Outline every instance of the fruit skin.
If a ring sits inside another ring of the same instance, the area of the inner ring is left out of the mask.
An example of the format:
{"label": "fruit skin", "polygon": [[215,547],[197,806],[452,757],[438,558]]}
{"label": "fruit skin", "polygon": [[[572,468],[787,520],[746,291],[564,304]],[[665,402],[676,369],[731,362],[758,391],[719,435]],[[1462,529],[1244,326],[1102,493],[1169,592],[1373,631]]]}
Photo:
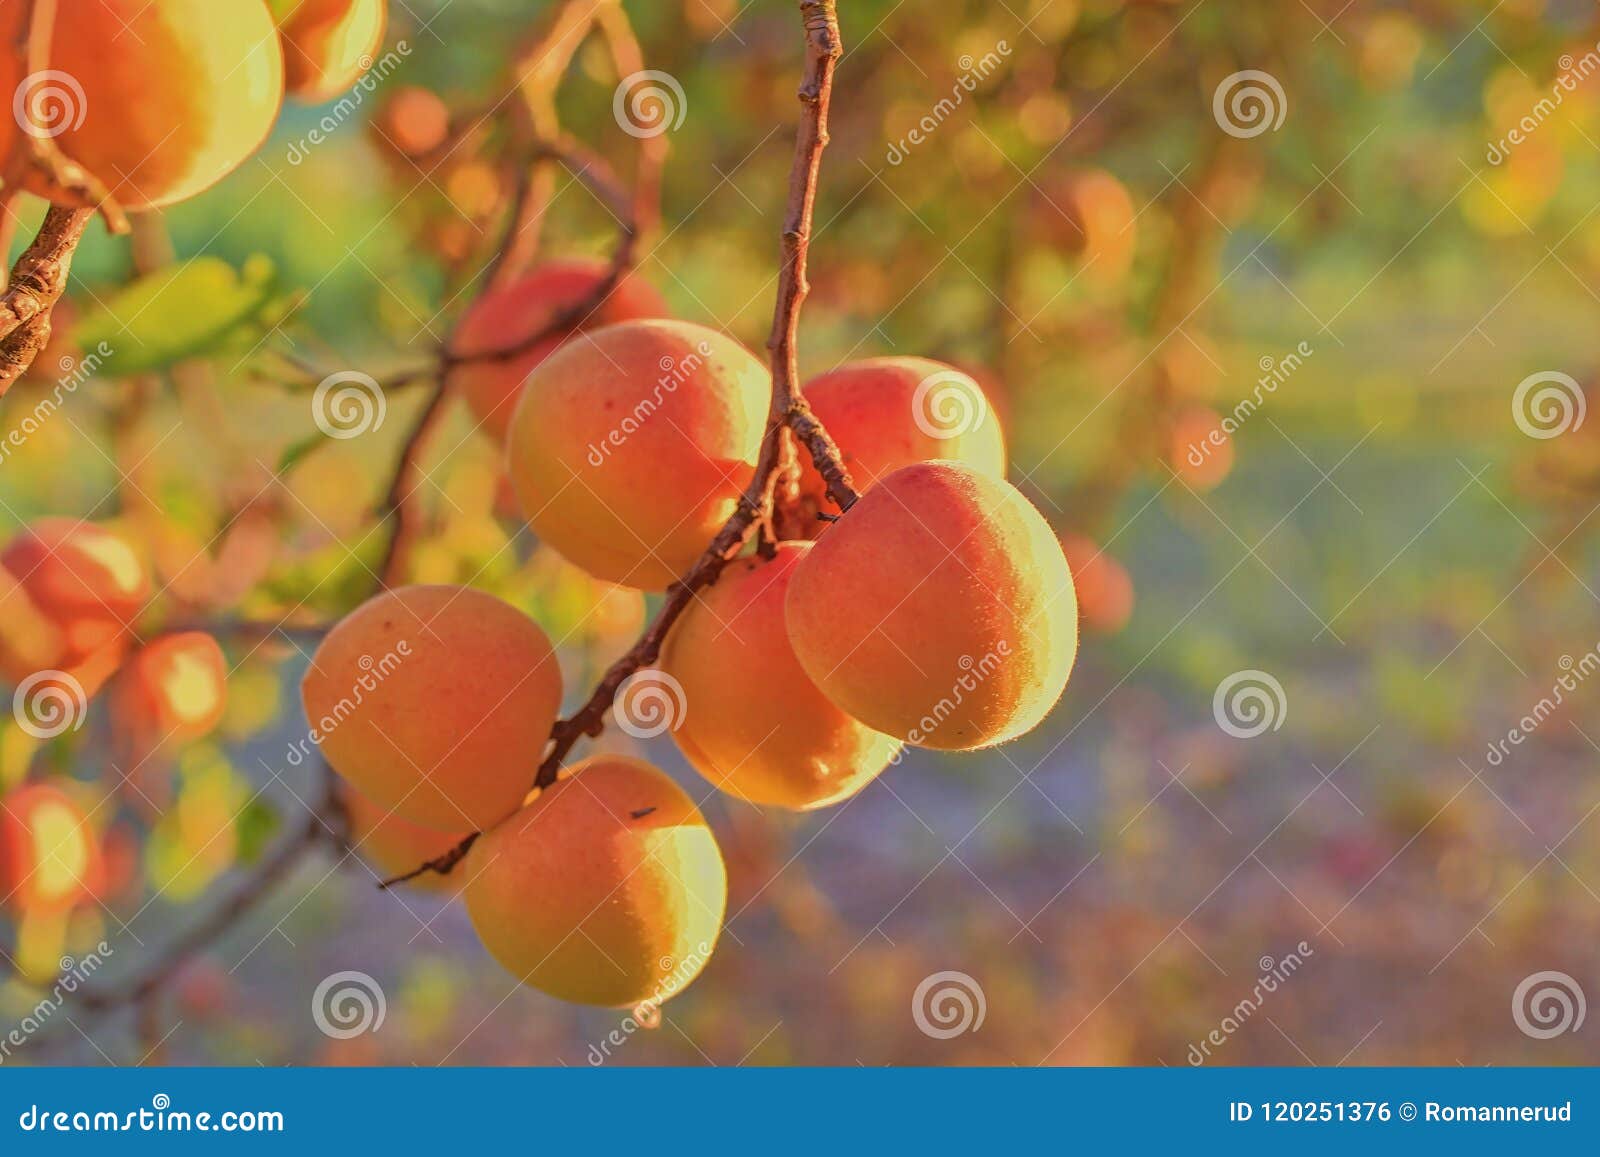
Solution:
{"label": "fruit skin", "polygon": [[[122,208],[134,210],[166,206],[205,191],[260,147],[277,116],[283,93],[283,61],[274,24],[262,0],[71,0],[58,6],[48,67],[72,78],[82,97],[63,81],[51,82],[63,102],[38,101],[40,131],[62,129],[53,142],[103,183]],[[15,44],[27,4],[0,4],[0,43]],[[0,93],[14,94],[25,73],[18,53],[0,53]],[[0,155],[7,155],[19,130],[15,116],[0,116]],[[29,175],[23,186],[41,197],[51,194],[37,175]]]}
{"label": "fruit skin", "polygon": [[401,587],[370,598],[333,628],[320,645],[302,682],[302,697],[313,737],[331,766],[374,803],[420,825],[448,832],[486,829],[516,810],[530,785],[560,705],[562,678],[544,630],[520,611],[483,591],[443,585]]}
{"label": "fruit skin", "polygon": [[531,372],[513,416],[508,443],[508,468],[519,504],[532,529],[552,548],[596,577],[644,589],[664,589],[692,564],[734,510],[753,470],[765,424],[770,382],[766,366],[737,342],[711,329],[683,321],[641,319],[576,335]]}
{"label": "fruit skin", "polygon": [[[355,849],[376,871],[381,879],[404,874],[452,849],[469,833],[466,829],[447,833],[418,825],[372,802],[352,788],[344,785],[339,795],[350,821],[350,839]],[[465,883],[466,871],[457,871],[447,874],[427,872],[406,882],[408,887],[453,896]]]}
{"label": "fruit skin", "polygon": [[202,631],[168,634],[135,651],[117,674],[109,697],[114,732],[131,738],[139,752],[190,742],[208,735],[219,724],[226,709],[228,664],[216,639]]}
{"label": "fruit skin", "polygon": [[[996,478],[1004,478],[1007,470],[1003,431],[981,387],[970,375],[948,364],[920,357],[893,356],[846,363],[806,383],[804,397],[838,446],[855,488],[862,492],[887,474],[912,463],[938,459],[959,461]],[[802,475],[801,494],[813,512],[837,509],[826,499],[823,479],[807,459]],[[809,523],[820,532],[827,524],[812,518]]]}
{"label": "fruit skin", "polygon": [[958,463],[932,462],[904,467],[865,493],[816,544],[791,578],[785,611],[789,636],[802,667],[833,703],[875,729],[926,747],[963,751],[1003,742],[1031,730],[1050,709],[1063,691],[1077,651],[1077,605],[1067,562],[1047,522],[1015,488]]}
{"label": "fruit skin", "polygon": [[469,874],[463,897],[473,924],[489,953],[517,979],[564,1001],[614,1007],[663,1002],[686,986],[707,962],[719,934],[726,906],[727,882],[721,853],[707,824],[688,796],[662,772],[640,759],[603,754],[583,761],[512,817],[480,839],[461,868]]}
{"label": "fruit skin", "polygon": [[673,736],[691,765],[714,786],[750,803],[802,810],[824,807],[851,797],[879,774],[901,747],[895,739],[871,730],[834,706],[807,676],[794,655],[785,624],[784,601],[793,574],[811,548],[809,543],[781,542],[772,561],[742,557],[727,566],[715,584],[702,592],[671,630],[663,648],[659,667],[681,684],[687,709]]}
{"label": "fruit skin", "polygon": [[[455,337],[454,350],[465,356],[517,344],[545,328],[563,311],[587,300],[608,274],[608,263],[591,259],[563,259],[540,264],[518,280],[484,294],[469,308]],[[512,360],[469,362],[451,371],[450,382],[459,390],[486,433],[498,442],[504,442],[526,376],[571,335],[565,332],[538,342]],[[595,329],[624,321],[668,317],[666,304],[652,286],[635,275],[621,279],[591,314],[580,322],[578,329]]]}
{"label": "fruit skin", "polygon": [[[76,663],[119,639],[152,596],[150,579],[144,563],[121,536],[94,524],[63,517],[42,518],[17,534],[0,554],[0,565],[10,574],[35,609],[58,628],[63,642],[51,665]],[[10,596],[0,595],[0,606],[9,606]]]}
{"label": "fruit skin", "polygon": [[53,785],[37,783],[21,786],[0,799],[0,902],[11,908],[36,913],[64,912],[93,895],[101,888],[102,866],[99,838],[74,798]]}
{"label": "fruit skin", "polygon": [[287,94],[307,103],[324,103],[346,90],[372,65],[372,56],[382,45],[387,17],[387,0],[271,0],[281,38]]}

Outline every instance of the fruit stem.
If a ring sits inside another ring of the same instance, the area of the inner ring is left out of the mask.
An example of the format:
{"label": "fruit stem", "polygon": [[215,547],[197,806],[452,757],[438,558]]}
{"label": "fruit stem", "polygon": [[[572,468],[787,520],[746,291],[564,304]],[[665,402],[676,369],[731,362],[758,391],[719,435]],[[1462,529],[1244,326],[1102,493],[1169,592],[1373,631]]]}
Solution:
{"label": "fruit stem", "polygon": [[[836,445],[805,402],[799,381],[797,347],[799,313],[808,291],[806,268],[821,155],[828,141],[827,122],[835,65],[843,52],[834,0],[799,0],[807,46],[805,69],[799,91],[801,110],[782,238],[782,260],[772,331],[767,342],[773,376],[767,423],[752,477],[731,516],[692,567],[670,587],[659,612],[633,647],[610,667],[580,709],[553,725],[550,745],[536,773],[533,787],[543,789],[555,783],[566,757],[581,737],[599,735],[618,688],[635,672],[654,663],[672,626],[690,605],[699,590],[714,583],[727,563],[739,555],[758,531],[772,534],[775,492],[781,477],[787,429],[804,445],[826,483],[829,497],[844,511],[858,499]],[[448,874],[462,859],[481,833],[473,833],[445,854],[379,886],[386,887],[431,871]]]}

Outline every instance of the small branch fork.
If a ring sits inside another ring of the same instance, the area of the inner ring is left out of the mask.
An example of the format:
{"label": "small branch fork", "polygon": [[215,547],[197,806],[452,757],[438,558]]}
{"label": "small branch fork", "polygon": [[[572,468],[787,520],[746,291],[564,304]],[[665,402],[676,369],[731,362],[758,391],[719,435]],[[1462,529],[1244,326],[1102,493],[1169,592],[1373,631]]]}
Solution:
{"label": "small branch fork", "polygon": [[[714,583],[726,565],[743,551],[759,531],[767,542],[773,538],[775,491],[783,472],[785,449],[790,435],[803,446],[826,483],[828,496],[843,512],[858,499],[837,448],[804,399],[799,382],[797,344],[800,309],[808,293],[806,270],[821,155],[828,141],[827,120],[835,67],[842,52],[835,0],[799,0],[806,33],[806,63],[799,94],[802,109],[791,173],[782,239],[782,261],[772,328],[767,344],[773,381],[768,417],[753,475],[736,509],[693,566],[671,586],[659,612],[633,647],[610,667],[582,707],[554,725],[550,745],[535,777],[536,790],[554,785],[565,760],[581,737],[599,735],[618,689],[635,672],[656,662],[668,633],[701,589]],[[429,872],[449,873],[465,856],[482,833],[473,833],[442,855],[382,884],[386,888]]]}

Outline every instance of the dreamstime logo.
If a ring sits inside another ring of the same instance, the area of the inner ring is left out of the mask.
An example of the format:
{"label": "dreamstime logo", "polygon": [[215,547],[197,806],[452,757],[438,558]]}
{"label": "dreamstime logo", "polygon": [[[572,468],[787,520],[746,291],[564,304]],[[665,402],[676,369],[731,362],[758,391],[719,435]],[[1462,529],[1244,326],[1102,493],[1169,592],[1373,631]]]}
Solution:
{"label": "dreamstime logo", "polygon": [[1540,971],[1527,976],[1517,986],[1512,997],[1512,1017],[1518,1028],[1531,1039],[1549,1039],[1567,1032],[1576,1032],[1582,1027],[1586,1014],[1586,1000],[1580,985],[1571,975],[1558,971]]}
{"label": "dreamstime logo", "polygon": [[602,1065],[638,1031],[654,1029],[661,1023],[661,1005],[685,987],[703,967],[711,951],[711,945],[702,939],[695,949],[681,959],[666,954],[658,959],[658,968],[667,975],[661,983],[655,996],[639,1003],[598,1043],[590,1043],[587,1055],[588,1064],[595,1067]]}
{"label": "dreamstime logo", "polygon": [[24,132],[38,139],[50,139],[82,126],[87,115],[87,99],[81,84],[70,74],[57,70],[45,70],[27,75],[18,85],[13,95],[13,111],[15,119]]}
{"label": "dreamstime logo", "polygon": [[1223,131],[1237,138],[1252,138],[1268,131],[1276,131],[1283,125],[1287,112],[1287,100],[1282,84],[1271,74],[1261,70],[1247,69],[1230,74],[1218,85],[1213,98],[1213,112],[1216,122]]}
{"label": "dreamstime logo", "polygon": [[[905,744],[923,745],[930,735],[943,725],[970,694],[1002,668],[1005,660],[1013,653],[1009,640],[1001,639],[993,648],[976,660],[971,655],[962,655],[956,663],[959,673],[947,694],[931,707],[903,737]],[[903,747],[896,751],[890,762],[897,766],[904,758],[906,753]]]}
{"label": "dreamstime logo", "polygon": [[351,970],[333,973],[319,983],[312,996],[312,1017],[317,1026],[326,1036],[336,1039],[348,1039],[381,1029],[386,1015],[386,997],[377,980],[364,972]]}
{"label": "dreamstime logo", "polygon": [[89,978],[98,971],[106,958],[114,954],[114,949],[102,939],[97,947],[78,959],[68,956],[60,957],[58,976],[50,991],[23,1015],[22,1019],[0,1039],[0,1065],[11,1057],[13,1050],[23,1047]]}
{"label": "dreamstime logo", "polygon": [[912,401],[914,423],[923,434],[938,440],[954,439],[982,427],[987,414],[987,403],[983,392],[968,375],[954,370],[944,370],[928,376],[916,388]]}
{"label": "dreamstime logo", "polygon": [[4,463],[14,451],[21,448],[60,409],[65,396],[75,393],[82,384],[92,378],[114,351],[107,342],[101,340],[93,350],[76,359],[70,356],[63,356],[57,364],[62,375],[48,394],[41,396],[31,409],[23,411],[17,421],[0,436],[0,464]]}
{"label": "dreamstime logo", "polygon": [[891,143],[886,153],[886,161],[892,166],[897,166],[905,160],[912,148],[927,141],[953,112],[964,103],[966,95],[976,92],[980,84],[998,70],[1003,59],[1011,55],[1012,50],[1008,42],[1002,39],[996,43],[996,48],[979,58],[964,53],[957,62],[962,72],[953,85],[948,96],[941,97],[913,126],[900,140]]}
{"label": "dreamstime logo", "polygon": [[1583,389],[1573,377],[1560,371],[1543,371],[1525,377],[1515,389],[1512,401],[1512,416],[1520,431],[1531,438],[1543,440],[1552,439],[1581,426],[1586,416],[1586,399]]}
{"label": "dreamstime logo", "polygon": [[975,978],[961,971],[940,971],[927,976],[918,985],[913,994],[911,1004],[913,1020],[920,1031],[933,1039],[948,1039],[980,1029],[986,1016],[986,1000],[983,990]]}
{"label": "dreamstime logo", "polygon": [[303,763],[313,746],[318,746],[353,714],[398,668],[402,660],[414,654],[408,640],[400,639],[394,647],[375,660],[369,653],[359,657],[357,665],[361,672],[352,684],[348,693],[330,707],[320,718],[311,721],[306,735],[291,742],[286,751],[287,763],[297,767]]}
{"label": "dreamstime logo", "polygon": [[637,138],[651,138],[680,127],[686,115],[687,103],[684,91],[678,80],[668,73],[657,70],[642,70],[623,78],[614,92],[613,112],[616,122],[626,133]]}
{"label": "dreamstime logo", "polygon": [[355,115],[369,95],[373,94],[413,51],[407,40],[399,40],[393,49],[375,61],[370,55],[364,55],[357,61],[363,73],[304,135],[290,144],[285,157],[291,166],[297,166],[305,160],[313,147],[325,142],[344,123]]}
{"label": "dreamstime logo", "polygon": [[1197,468],[1202,466],[1213,450],[1224,446],[1228,440],[1262,405],[1268,396],[1274,394],[1315,352],[1308,342],[1302,340],[1290,353],[1279,359],[1264,354],[1257,363],[1261,374],[1251,395],[1241,399],[1228,414],[1224,414],[1219,425],[1199,441],[1190,444],[1186,457],[1190,464]]}
{"label": "dreamstime logo", "polygon": [[686,694],[680,682],[665,672],[652,668],[636,672],[619,686],[614,702],[614,717],[619,727],[628,734],[639,739],[654,738],[681,726],[687,714]]}
{"label": "dreamstime logo", "polygon": [[32,673],[17,686],[13,699],[13,713],[20,728],[32,737],[43,740],[56,737],[68,731],[81,729],[87,710],[87,697],[81,684],[70,672],[48,669]]}
{"label": "dreamstime logo", "polygon": [[657,362],[660,373],[651,394],[640,399],[628,413],[598,441],[589,445],[585,459],[597,469],[604,464],[612,451],[622,446],[652,418],[668,397],[700,370],[712,355],[712,347],[708,341],[702,339],[691,352],[681,357],[662,355]]}
{"label": "dreamstime logo", "polygon": [[337,372],[324,378],[315,389],[312,400],[313,417],[318,428],[328,437],[345,441],[381,428],[386,415],[386,398],[380,384],[368,374],[353,370]]}
{"label": "dreamstime logo", "polygon": [[1267,671],[1247,669],[1228,675],[1217,687],[1213,701],[1213,713],[1218,726],[1229,735],[1241,739],[1253,738],[1281,728],[1287,713],[1286,695],[1281,683]]}
{"label": "dreamstime logo", "polygon": [[1576,60],[1570,53],[1562,55],[1557,61],[1561,73],[1552,84],[1549,95],[1540,98],[1522,117],[1512,124],[1498,142],[1489,142],[1486,147],[1486,159],[1490,165],[1497,166],[1503,162],[1515,146],[1525,142],[1564,102],[1565,96],[1576,91],[1580,84],[1600,71],[1600,43]]}
{"label": "dreamstime logo", "polygon": [[1294,976],[1314,953],[1314,948],[1303,939],[1279,960],[1270,955],[1262,955],[1258,961],[1259,976],[1251,991],[1233,1006],[1217,1025],[1208,1031],[1198,1043],[1191,1043],[1186,1057],[1192,1066],[1200,1066],[1228,1041],[1266,1003],[1266,997],[1274,993]]}

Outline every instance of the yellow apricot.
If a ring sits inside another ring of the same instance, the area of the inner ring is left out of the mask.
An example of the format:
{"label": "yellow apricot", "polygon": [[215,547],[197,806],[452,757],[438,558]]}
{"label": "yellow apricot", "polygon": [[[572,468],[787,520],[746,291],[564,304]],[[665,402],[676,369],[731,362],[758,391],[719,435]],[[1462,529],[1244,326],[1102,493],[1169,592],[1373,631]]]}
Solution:
{"label": "yellow apricot", "polygon": [[[63,151],[101,181],[125,209],[148,209],[178,202],[205,190],[239,165],[264,141],[276,117],[283,97],[283,60],[274,23],[262,0],[69,0],[58,5],[45,74],[24,79],[22,57],[13,51],[28,4],[0,3],[0,41],[9,49],[0,55],[0,90],[27,113],[35,132],[50,135]],[[19,130],[16,116],[0,116],[0,156],[8,154]],[[23,185],[40,196],[52,195],[39,177],[30,175]]]}
{"label": "yellow apricot", "polygon": [[692,564],[734,509],[753,470],[765,424],[770,382],[766,366],[738,343],[716,331],[679,320],[635,320],[576,335],[532,370],[512,417],[508,443],[508,470],[523,514],[542,541],[596,577],[645,589],[663,589]]}
{"label": "yellow apricot", "polygon": [[922,746],[962,751],[1003,742],[1034,728],[1060,697],[1075,659],[1078,629],[1073,584],[1063,552],[1045,519],[1014,487],[958,463],[936,461],[903,467],[866,492],[815,545],[791,578],[786,604],[788,634],[803,669],[831,701],[869,726]]}
{"label": "yellow apricot", "polygon": [[[1006,475],[1006,454],[1001,426],[984,391],[972,376],[945,363],[919,357],[895,356],[846,363],[806,383],[805,398],[838,447],[856,490],[864,491],[881,478],[908,464],[936,459],[959,461],[999,479]],[[834,510],[825,500],[823,479],[807,459],[802,475],[801,492],[815,510]]]}
{"label": "yellow apricot", "polygon": [[320,645],[302,682],[302,695],[312,734],[330,765],[373,802],[423,826],[449,832],[487,828],[517,809],[529,787],[561,702],[561,677],[549,640],[539,626],[520,611],[484,592],[458,586],[413,586],[387,591],[368,600],[334,627]]}
{"label": "yellow apricot", "polygon": [[372,64],[372,56],[382,44],[387,15],[387,0],[271,0],[282,42],[286,93],[306,103],[323,103],[349,88]]}
{"label": "yellow apricot", "polygon": [[469,873],[463,896],[474,927],[491,956],[522,982],[569,1002],[616,1007],[661,1003],[685,987],[705,965],[718,938],[726,906],[727,881],[721,853],[705,820],[688,796],[662,772],[640,759],[601,754],[582,762],[505,822],[484,835],[458,870]]}
{"label": "yellow apricot", "polygon": [[659,667],[682,686],[686,708],[673,736],[691,765],[716,787],[752,803],[804,810],[828,806],[854,795],[880,773],[901,746],[896,740],[871,730],[833,705],[809,679],[796,658],[785,627],[784,600],[795,570],[812,547],[807,543],[781,543],[773,560],[745,557],[731,563],[711,587],[702,592],[674,626],[664,646]]}

